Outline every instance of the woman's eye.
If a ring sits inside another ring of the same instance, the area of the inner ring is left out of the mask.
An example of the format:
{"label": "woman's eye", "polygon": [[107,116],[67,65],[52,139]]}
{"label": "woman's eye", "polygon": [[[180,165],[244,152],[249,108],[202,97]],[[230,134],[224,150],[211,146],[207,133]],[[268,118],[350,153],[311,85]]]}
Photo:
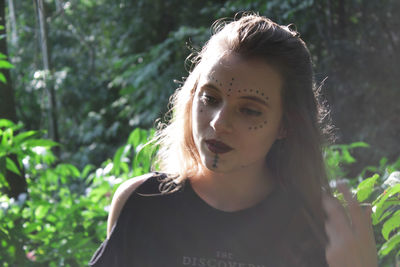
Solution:
{"label": "woman's eye", "polygon": [[248,108],[241,108],[240,110],[243,114],[251,116],[260,116],[262,113],[259,111]]}
{"label": "woman's eye", "polygon": [[200,99],[205,105],[210,105],[215,104],[217,103],[217,99],[216,98],[209,95],[202,95]]}

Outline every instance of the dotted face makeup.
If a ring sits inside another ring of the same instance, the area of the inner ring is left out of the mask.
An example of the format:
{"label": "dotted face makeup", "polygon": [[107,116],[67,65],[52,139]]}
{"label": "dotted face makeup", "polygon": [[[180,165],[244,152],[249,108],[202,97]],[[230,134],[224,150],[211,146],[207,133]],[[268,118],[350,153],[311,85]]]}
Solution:
{"label": "dotted face makeup", "polygon": [[217,168],[218,160],[219,159],[218,154],[215,154],[214,161],[213,162],[213,166],[212,164],[213,168]]}
{"label": "dotted face makeup", "polygon": [[[229,82],[229,85],[226,94],[227,97],[230,97],[232,93],[242,94],[243,93],[250,93],[258,96],[262,98],[263,100],[268,101],[269,99],[261,89],[245,88],[237,89],[235,90],[232,88],[234,84],[235,79],[233,76]],[[264,122],[257,125],[250,126],[249,125],[248,130],[257,130],[262,129],[267,123],[266,119],[263,121]],[[222,81],[218,81],[214,76],[211,76],[211,80],[213,81],[222,88],[223,88],[224,84]],[[203,112],[202,108],[199,112]]]}

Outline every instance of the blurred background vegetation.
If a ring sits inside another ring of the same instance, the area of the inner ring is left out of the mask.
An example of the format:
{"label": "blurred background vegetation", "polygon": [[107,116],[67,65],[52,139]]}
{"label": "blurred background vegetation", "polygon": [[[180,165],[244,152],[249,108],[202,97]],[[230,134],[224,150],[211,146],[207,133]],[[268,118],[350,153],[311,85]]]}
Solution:
{"label": "blurred background vegetation", "polygon": [[239,11],[256,11],[282,24],[294,23],[313,54],[317,84],[322,85],[322,93],[329,103],[337,141],[325,151],[328,168],[331,178],[348,178],[359,200],[373,202],[374,206],[373,220],[380,258],[380,266],[394,266],[400,245],[399,183],[400,157],[400,85],[400,0],[253,0],[219,1],[199,0],[115,0],[36,0],[30,1],[0,0],[0,109],[0,213],[0,265],[5,266],[84,266],[105,236],[107,209],[114,191],[123,180],[149,171],[151,148],[142,146],[153,133],[154,121],[166,112],[169,95],[176,89],[187,74],[184,61],[191,51],[198,49],[210,35],[210,25],[220,17],[232,17]]}

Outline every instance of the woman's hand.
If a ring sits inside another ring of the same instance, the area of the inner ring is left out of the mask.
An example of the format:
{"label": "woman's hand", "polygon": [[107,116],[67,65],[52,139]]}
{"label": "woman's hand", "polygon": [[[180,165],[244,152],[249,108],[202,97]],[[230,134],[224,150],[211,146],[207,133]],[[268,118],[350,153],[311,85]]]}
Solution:
{"label": "woman's hand", "polygon": [[324,196],[323,200],[323,204],[328,217],[325,223],[325,229],[329,239],[329,243],[326,249],[326,257],[329,267],[378,267],[376,247],[370,215],[372,211],[370,206],[362,207],[355,198],[352,197],[347,187],[344,183],[338,183],[337,189],[343,194],[348,206],[347,214],[344,208],[338,200],[330,196]]}

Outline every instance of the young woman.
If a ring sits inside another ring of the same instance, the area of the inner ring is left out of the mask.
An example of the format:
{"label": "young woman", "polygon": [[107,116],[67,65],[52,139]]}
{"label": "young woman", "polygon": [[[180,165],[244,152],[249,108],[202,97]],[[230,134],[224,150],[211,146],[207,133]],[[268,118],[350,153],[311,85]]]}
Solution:
{"label": "young woman", "polygon": [[280,26],[264,17],[253,15],[244,15],[238,20],[229,23],[217,22],[215,33],[194,60],[195,66],[182,87],[172,97],[173,115],[169,124],[158,131],[157,140],[159,145],[158,164],[163,172],[156,172],[131,179],[120,186],[114,196],[108,222],[107,238],[92,258],[90,266],[178,267],[183,266],[254,266],[377,266],[374,242],[368,215],[343,187],[339,186],[349,204],[348,212],[331,196],[326,177],[321,148],[323,142],[319,120],[322,114],[314,84],[311,59],[307,48],[297,32],[286,26]]}

